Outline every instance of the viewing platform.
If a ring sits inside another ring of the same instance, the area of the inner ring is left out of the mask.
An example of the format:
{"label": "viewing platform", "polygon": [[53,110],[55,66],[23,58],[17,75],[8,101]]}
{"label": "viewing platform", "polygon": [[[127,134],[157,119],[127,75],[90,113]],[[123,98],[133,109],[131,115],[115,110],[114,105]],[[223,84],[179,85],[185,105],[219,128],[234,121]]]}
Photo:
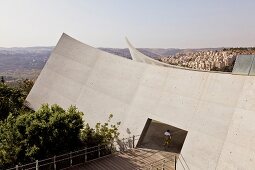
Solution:
{"label": "viewing platform", "polygon": [[126,151],[113,154],[106,157],[91,161],[82,165],[76,166],[69,168],[71,170],[127,170],[131,169],[133,170],[135,169],[144,170],[148,169],[153,170],[161,169],[168,170],[175,170],[175,156],[179,157],[178,156],[178,154],[169,152],[149,149],[139,148],[134,148],[136,149],[131,149]]}

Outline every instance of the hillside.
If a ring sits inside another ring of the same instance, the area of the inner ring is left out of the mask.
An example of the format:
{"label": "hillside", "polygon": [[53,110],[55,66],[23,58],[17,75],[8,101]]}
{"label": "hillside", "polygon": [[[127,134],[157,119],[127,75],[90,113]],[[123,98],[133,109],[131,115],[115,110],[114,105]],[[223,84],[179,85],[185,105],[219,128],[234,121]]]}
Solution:
{"label": "hillside", "polygon": [[[0,76],[5,76],[6,81],[11,81],[24,78],[35,79],[39,74],[41,70],[44,66],[50,54],[54,47],[41,47],[13,48],[0,48]],[[182,50],[174,49],[157,49],[141,48],[140,51],[146,55],[157,59],[161,56],[168,55],[176,54],[174,53],[178,52]],[[107,52],[131,59],[131,56],[127,48],[123,49],[113,48],[98,48]]]}
{"label": "hillside", "polygon": [[[13,81],[19,79],[23,79],[27,78],[32,79],[36,79],[40,72],[44,66],[50,54],[54,47],[43,47],[9,48],[0,48],[0,76],[4,76],[7,81]],[[229,48],[225,49],[221,48],[215,48],[193,49],[180,49],[170,48],[166,49],[158,48],[138,48],[139,51],[148,56],[153,58],[170,64],[193,68],[197,69],[208,70],[216,70],[221,71],[221,66],[217,69],[217,61],[216,63],[216,67],[212,64],[208,65],[207,61],[214,56],[204,57],[204,54],[209,51],[213,52],[208,55],[215,54],[213,51],[218,51],[221,53],[220,51],[229,53],[231,56],[235,56],[239,54],[255,54],[254,48]],[[126,58],[131,59],[131,56],[127,48],[122,49],[118,48],[98,48],[104,51]],[[231,60],[228,61],[230,66],[226,69],[224,64],[224,71],[231,71],[234,59],[233,57],[233,61]],[[221,60],[222,56],[220,58],[216,60]],[[218,65],[221,65],[220,63]]]}

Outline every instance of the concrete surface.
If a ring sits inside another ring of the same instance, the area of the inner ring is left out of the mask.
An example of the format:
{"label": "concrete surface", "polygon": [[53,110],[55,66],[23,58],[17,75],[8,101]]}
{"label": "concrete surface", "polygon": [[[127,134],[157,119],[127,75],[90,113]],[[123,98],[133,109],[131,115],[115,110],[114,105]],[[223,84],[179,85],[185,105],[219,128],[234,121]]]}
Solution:
{"label": "concrete surface", "polygon": [[[63,34],[27,98],[27,100],[32,108],[37,109],[44,103],[52,104],[56,103],[67,109],[72,103],[85,113],[84,120],[92,125],[99,121],[105,122],[111,112],[114,116],[113,122],[122,121],[120,129],[122,136],[128,136],[125,129],[129,128],[132,134],[141,134],[142,130],[147,118],[149,118],[189,131],[181,152],[190,168],[195,170],[216,169],[240,169],[250,170],[255,168],[255,77],[238,75],[194,71],[168,67],[164,67],[130,60],[104,52],[84,44],[64,34]],[[182,169],[179,164],[178,162],[179,169]]]}

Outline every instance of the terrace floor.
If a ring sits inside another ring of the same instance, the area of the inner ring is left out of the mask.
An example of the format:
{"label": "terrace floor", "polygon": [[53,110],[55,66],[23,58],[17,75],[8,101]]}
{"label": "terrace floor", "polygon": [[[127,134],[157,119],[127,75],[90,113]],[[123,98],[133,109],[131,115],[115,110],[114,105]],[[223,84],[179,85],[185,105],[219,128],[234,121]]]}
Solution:
{"label": "terrace floor", "polygon": [[175,168],[175,155],[178,156],[178,154],[169,152],[149,149],[139,148],[134,148],[136,149],[131,149],[124,152],[117,153],[103,158],[86,163],[82,165],[76,166],[69,168],[71,170],[117,170],[142,169],[154,170],[161,169],[164,167],[164,170],[174,170]]}

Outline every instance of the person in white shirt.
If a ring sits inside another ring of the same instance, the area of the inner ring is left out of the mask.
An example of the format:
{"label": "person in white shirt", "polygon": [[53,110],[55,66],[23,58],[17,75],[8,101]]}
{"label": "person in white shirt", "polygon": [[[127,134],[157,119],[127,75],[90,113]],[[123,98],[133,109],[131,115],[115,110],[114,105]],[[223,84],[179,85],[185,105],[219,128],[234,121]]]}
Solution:
{"label": "person in white shirt", "polygon": [[168,130],[164,133],[165,139],[164,146],[169,146],[169,145],[171,141],[171,135],[170,130]]}

